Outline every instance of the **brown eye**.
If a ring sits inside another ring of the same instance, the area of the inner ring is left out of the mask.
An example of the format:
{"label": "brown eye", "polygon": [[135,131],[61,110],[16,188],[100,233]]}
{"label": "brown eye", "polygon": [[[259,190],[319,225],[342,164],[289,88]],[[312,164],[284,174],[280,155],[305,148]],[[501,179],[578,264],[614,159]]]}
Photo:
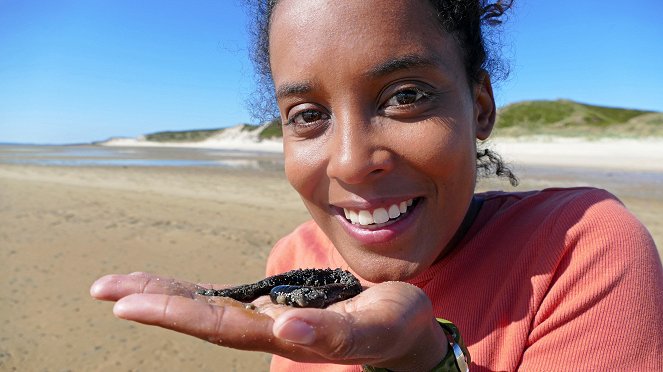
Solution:
{"label": "brown eye", "polygon": [[306,123],[310,123],[322,119],[322,115],[321,113],[317,111],[310,110],[302,113],[301,114],[301,119]]}
{"label": "brown eye", "polygon": [[324,132],[324,129],[328,127],[330,116],[326,113],[316,109],[305,109],[301,111],[293,113],[293,115],[286,123],[291,129],[291,133],[303,138],[312,138]]}
{"label": "brown eye", "polygon": [[403,91],[396,94],[395,98],[399,105],[400,104],[409,104],[413,103],[418,99],[417,94],[417,92],[413,90],[406,90],[408,91]]}
{"label": "brown eye", "polygon": [[405,89],[396,93],[387,101],[385,105],[386,107],[393,106],[398,106],[414,104],[415,103],[426,96],[425,93],[417,89]]}
{"label": "brown eye", "polygon": [[328,115],[317,110],[306,110],[298,113],[289,120],[287,124],[292,124],[296,126],[308,126],[316,123],[320,121],[328,119],[329,117]]}

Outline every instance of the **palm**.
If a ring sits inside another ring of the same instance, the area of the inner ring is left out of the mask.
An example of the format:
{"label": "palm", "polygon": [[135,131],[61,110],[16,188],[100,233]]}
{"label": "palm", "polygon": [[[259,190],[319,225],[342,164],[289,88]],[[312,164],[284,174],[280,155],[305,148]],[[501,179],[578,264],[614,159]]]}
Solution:
{"label": "palm", "polygon": [[[92,286],[91,293],[94,298],[117,302],[113,310],[116,316],[146,324],[159,326],[190,335],[224,346],[247,350],[257,350],[282,355],[295,360],[306,362],[330,362],[346,364],[379,364],[384,360],[395,360],[406,357],[408,346],[420,343],[417,339],[428,330],[432,314],[429,301],[418,288],[401,282],[390,282],[372,286],[352,299],[333,304],[325,309],[299,309],[272,304],[266,296],[253,301],[254,308],[248,308],[242,303],[226,298],[200,296],[195,293],[200,287],[194,284],[142,273],[128,275],[112,275],[101,278]],[[306,333],[307,328],[301,329],[298,319],[311,326],[313,332]]]}

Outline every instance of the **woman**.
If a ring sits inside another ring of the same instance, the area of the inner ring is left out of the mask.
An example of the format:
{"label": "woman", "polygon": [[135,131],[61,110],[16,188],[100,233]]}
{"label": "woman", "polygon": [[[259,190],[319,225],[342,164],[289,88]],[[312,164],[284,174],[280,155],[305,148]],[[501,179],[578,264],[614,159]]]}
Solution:
{"label": "woman", "polygon": [[367,288],[360,296],[321,309],[294,309],[257,300],[257,311],[219,300],[215,307],[194,298],[195,286],[143,274],[103,277],[90,290],[95,298],[118,301],[113,312],[122,318],[172,329],[230,347],[274,353],[273,370],[358,370],[360,365],[410,371],[441,370],[452,345],[435,317],[447,318],[457,325],[469,349],[472,370],[661,370],[663,349],[663,272],[651,237],[614,196],[600,190],[585,188],[519,193],[474,193],[478,159],[476,141],[489,138],[495,119],[495,106],[480,25],[498,22],[504,6],[476,1],[425,1],[381,0],[339,1],[282,0],[266,2],[258,58],[272,82],[283,125],[286,175],[314,218],[276,244],[267,263],[267,275],[302,267],[344,267],[356,274]]}

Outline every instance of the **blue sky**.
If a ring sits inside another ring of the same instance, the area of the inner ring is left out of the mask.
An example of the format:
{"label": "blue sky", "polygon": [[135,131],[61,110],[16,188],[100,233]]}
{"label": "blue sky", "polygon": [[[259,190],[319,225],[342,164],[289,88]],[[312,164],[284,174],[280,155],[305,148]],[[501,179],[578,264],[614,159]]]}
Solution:
{"label": "blue sky", "polygon": [[[101,140],[114,136],[135,136],[156,131],[222,127],[253,121],[246,100],[254,90],[253,71],[248,55],[248,35],[245,15],[240,0],[140,0],[0,0],[0,142],[61,144]],[[659,0],[636,0],[628,2],[588,0],[574,1],[516,0],[517,5],[503,33],[504,53],[511,70],[510,78],[496,87],[496,98],[499,106],[522,100],[567,98],[593,104],[663,111],[663,23],[658,19],[663,12],[663,2]]]}

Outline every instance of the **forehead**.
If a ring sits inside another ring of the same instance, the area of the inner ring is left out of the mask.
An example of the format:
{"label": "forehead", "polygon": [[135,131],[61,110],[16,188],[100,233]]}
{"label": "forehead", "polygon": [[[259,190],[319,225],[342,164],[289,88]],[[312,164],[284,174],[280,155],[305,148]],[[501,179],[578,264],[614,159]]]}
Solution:
{"label": "forehead", "polygon": [[[288,24],[297,27],[319,26],[336,24],[343,27],[354,24],[364,27],[394,25],[402,23],[409,24],[413,27],[424,22],[431,23],[424,26],[435,26],[435,10],[427,0],[279,0],[272,12],[272,20],[282,17],[287,19]],[[412,24],[413,20],[418,22]]]}
{"label": "forehead", "polygon": [[426,0],[355,0],[351,1],[315,0],[280,0],[272,15],[270,30],[270,62],[275,83],[287,74],[312,75],[323,64],[327,69],[334,67],[337,72],[345,68],[370,70],[391,60],[407,56],[419,56],[428,60],[435,60],[443,65],[459,64],[459,53],[454,39],[438,26],[434,10]]}

